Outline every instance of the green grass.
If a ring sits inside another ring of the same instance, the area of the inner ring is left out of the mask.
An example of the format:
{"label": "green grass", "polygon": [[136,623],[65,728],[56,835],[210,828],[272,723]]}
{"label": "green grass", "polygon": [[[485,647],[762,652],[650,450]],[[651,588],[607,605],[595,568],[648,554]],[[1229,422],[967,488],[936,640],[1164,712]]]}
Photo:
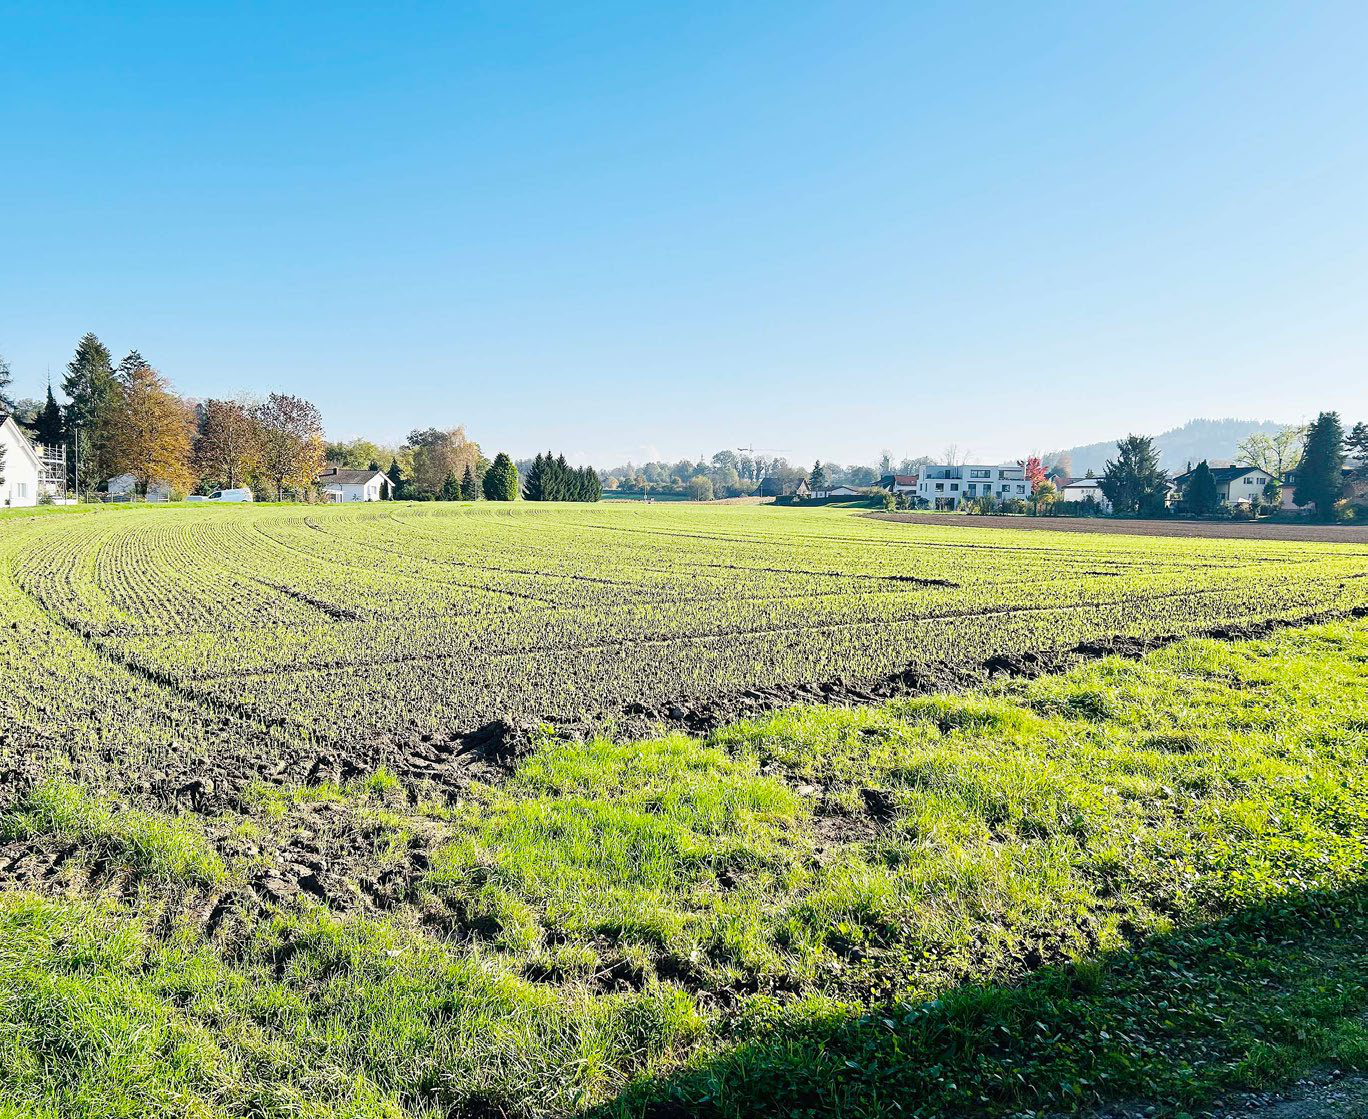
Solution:
{"label": "green grass", "polygon": [[221,883],[227,876],[227,867],[204,835],[191,821],[173,819],[92,795],[67,779],[52,778],[35,786],[22,796],[16,809],[0,817],[0,836],[10,839],[49,836],[78,842],[100,853],[126,862],[135,870],[170,881],[180,881],[205,886]]}
{"label": "green grass", "polygon": [[1318,1062],[1368,1069],[1368,841],[1368,621],[1289,630],[1258,642],[1184,641],[1135,661],[1108,657],[1061,675],[862,708],[807,707],[735,724],[700,741],[677,735],[633,744],[546,738],[510,779],[447,804],[429,803],[386,772],[346,785],[257,790],[240,817],[200,823],[117,807],[60,781],[37,786],[5,822],[8,835],[35,841],[57,834],[215,894],[238,877],[234,854],[206,874],[213,838],[236,825],[266,843],[320,817],[375,833],[375,866],[404,864],[416,839],[431,856],[387,917],[334,914],[307,900],[244,923],[233,939],[207,939],[196,922],[141,898],[125,904],[0,892],[0,1109],[28,1115],[566,1115],[645,1115],[666,1100],[703,1115],[1008,1116],[1087,1112],[1109,1101],[1136,1100],[1176,1117],[1231,1089],[1274,1085]]}

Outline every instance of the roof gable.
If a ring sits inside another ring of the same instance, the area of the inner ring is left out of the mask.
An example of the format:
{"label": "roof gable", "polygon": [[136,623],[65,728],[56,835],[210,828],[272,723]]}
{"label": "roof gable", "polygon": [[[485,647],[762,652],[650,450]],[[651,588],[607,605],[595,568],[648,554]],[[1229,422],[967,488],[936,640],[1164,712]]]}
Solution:
{"label": "roof gable", "polygon": [[41,460],[35,448],[25,432],[19,426],[12,415],[5,415],[0,422],[0,429],[9,434],[11,444],[17,446],[28,458],[35,469],[41,469]]}
{"label": "roof gable", "polygon": [[319,475],[317,480],[320,484],[357,485],[365,485],[379,477],[388,481],[388,477],[383,471],[339,469],[334,468]]}

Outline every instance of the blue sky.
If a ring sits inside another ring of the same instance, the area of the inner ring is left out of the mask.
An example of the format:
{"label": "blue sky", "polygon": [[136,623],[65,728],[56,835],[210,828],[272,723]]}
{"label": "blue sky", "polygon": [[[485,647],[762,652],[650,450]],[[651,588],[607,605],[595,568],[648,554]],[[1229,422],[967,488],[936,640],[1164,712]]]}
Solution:
{"label": "blue sky", "polygon": [[1368,4],[827,4],[0,4],[0,346],[28,394],[64,365],[81,333],[92,329],[118,354],[136,347],[190,396],[284,389],[314,398],[335,437],[401,438],[411,427],[463,423],[488,451],[554,448],[603,464],[748,445],[849,462],[938,451],[951,441],[989,459],[1173,426],[1197,415],[1298,420],[1326,407],[1368,420]]}

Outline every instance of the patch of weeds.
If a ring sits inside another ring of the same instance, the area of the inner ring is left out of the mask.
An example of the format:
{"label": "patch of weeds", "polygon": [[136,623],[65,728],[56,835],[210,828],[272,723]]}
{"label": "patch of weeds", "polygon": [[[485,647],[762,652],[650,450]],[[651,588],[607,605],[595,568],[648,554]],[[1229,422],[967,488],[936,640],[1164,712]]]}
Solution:
{"label": "patch of weeds", "polygon": [[38,783],[22,797],[16,809],[0,820],[0,830],[8,839],[55,835],[96,849],[103,854],[124,861],[143,874],[203,886],[219,884],[228,878],[227,868],[203,832],[190,821],[148,812],[94,796],[73,781],[57,778]]}

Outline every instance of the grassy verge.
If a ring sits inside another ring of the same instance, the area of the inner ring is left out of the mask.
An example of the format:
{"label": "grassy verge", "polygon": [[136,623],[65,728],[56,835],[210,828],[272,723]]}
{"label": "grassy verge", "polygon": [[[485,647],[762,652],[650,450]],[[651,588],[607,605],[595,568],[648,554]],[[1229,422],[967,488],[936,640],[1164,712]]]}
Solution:
{"label": "grassy verge", "polygon": [[[1232,1088],[1269,1085],[1319,1060],[1367,1068],[1368,812],[1368,622],[1285,631],[1263,642],[1185,641],[1136,661],[1109,658],[1060,676],[861,709],[804,708],[727,728],[700,742],[679,735],[636,744],[547,742],[507,781],[440,804],[382,774],[353,786],[261,793],[236,828],[266,861],[273,837],[316,846],[348,829],[367,829],[366,857],[407,883],[385,917],[332,913],[307,899],[265,910],[231,946],[132,906],[0,892],[0,1103],[22,1114],[331,1115],[661,1114],[1032,1115],[1086,1110],[1133,1098],[1177,1116]],[[54,783],[38,787],[5,823],[10,836],[60,835],[207,888],[238,876],[186,818],[163,822]]]}

